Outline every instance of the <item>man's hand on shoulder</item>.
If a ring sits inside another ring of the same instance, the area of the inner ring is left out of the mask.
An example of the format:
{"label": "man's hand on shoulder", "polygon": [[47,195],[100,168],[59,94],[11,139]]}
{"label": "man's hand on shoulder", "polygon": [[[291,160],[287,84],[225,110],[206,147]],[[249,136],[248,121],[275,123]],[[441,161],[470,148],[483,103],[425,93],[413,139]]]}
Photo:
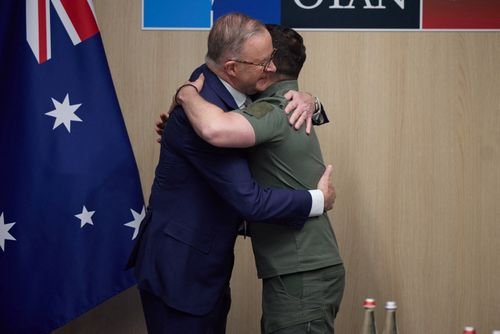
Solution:
{"label": "man's hand on shoulder", "polygon": [[306,122],[306,133],[309,134],[312,128],[312,117],[315,111],[316,101],[312,95],[308,93],[290,90],[284,96],[289,102],[284,111],[288,114],[292,111],[292,114],[289,119],[289,123],[296,129],[299,129]]}

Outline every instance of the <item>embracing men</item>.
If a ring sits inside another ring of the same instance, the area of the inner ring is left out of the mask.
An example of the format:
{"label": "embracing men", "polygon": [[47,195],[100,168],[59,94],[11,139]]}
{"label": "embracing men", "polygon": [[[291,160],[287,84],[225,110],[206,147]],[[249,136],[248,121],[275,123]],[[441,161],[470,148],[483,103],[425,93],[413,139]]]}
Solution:
{"label": "embracing men", "polygon": [[[233,249],[237,231],[242,219],[299,230],[304,226],[308,216],[322,216],[324,210],[333,207],[334,191],[329,185],[329,174],[324,175],[318,184],[320,191],[290,190],[283,187],[272,189],[260,188],[251,177],[244,152],[235,149],[217,148],[205,142],[197,136],[181,109],[177,108],[171,115],[163,136],[160,157],[152,189],[147,216],[143,224],[131,259],[138,281],[148,329],[152,333],[224,333],[227,314],[230,306],[229,281],[234,260]],[[270,34],[260,22],[239,14],[230,14],[218,20],[210,34],[207,64],[194,71],[193,79],[203,72],[205,78],[205,86],[201,95],[226,111],[241,108],[247,101],[246,96],[266,89],[267,74],[276,70],[272,58],[274,54]],[[315,173],[312,178],[319,179]]]}
{"label": "embracing men", "polygon": [[[302,37],[292,29],[271,25],[267,25],[277,52],[273,60],[277,69],[275,73],[268,73],[267,79],[261,83],[266,90],[256,96],[255,102],[235,112],[226,112],[205,100],[197,93],[203,86],[203,77],[182,87],[176,97],[199,135],[215,146],[247,148],[247,156],[252,174],[261,186],[293,189],[308,189],[314,185],[324,170],[323,160],[318,140],[313,129],[309,136],[303,128],[297,131],[290,127],[284,109],[287,104],[284,94],[292,89],[298,90],[297,79],[306,57]],[[253,222],[249,226],[258,275],[263,280],[262,309],[262,333],[334,333],[333,323],[342,298],[345,274],[334,233],[326,213],[318,217],[310,218],[301,230],[281,225]]]}

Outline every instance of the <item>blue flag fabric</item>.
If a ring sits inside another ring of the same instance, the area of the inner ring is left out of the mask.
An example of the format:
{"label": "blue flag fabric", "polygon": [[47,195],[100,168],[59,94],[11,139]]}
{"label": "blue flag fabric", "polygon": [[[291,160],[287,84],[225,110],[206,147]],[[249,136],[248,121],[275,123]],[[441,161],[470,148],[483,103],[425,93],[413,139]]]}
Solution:
{"label": "blue flag fabric", "polygon": [[57,1],[19,0],[2,0],[0,6],[0,333],[48,333],[135,283],[132,274],[123,270],[144,213],[144,205],[137,168],[113,86],[91,3],[84,0]]}

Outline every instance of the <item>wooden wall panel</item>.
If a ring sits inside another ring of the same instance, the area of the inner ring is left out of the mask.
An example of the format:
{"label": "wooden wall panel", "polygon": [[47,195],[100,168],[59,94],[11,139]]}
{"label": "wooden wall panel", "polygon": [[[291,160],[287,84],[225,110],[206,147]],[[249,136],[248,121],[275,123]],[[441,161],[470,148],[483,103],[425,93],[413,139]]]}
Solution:
{"label": "wooden wall panel", "polygon": [[[465,324],[473,324],[484,334],[500,328],[500,205],[500,36],[497,32],[303,32],[309,56],[300,80],[302,89],[318,95],[327,109],[332,122],[318,129],[325,160],[334,165],[334,180],[338,195],[336,206],[330,214],[347,270],[347,285],[336,327],[339,334],[359,332],[363,313],[361,305],[364,298],[370,296],[378,300],[377,318],[379,325],[383,324],[383,303],[387,300],[397,300],[399,307],[398,319],[401,333],[460,333]],[[140,170],[144,192],[147,199],[159,150],[152,127],[159,112],[166,109],[175,89],[203,59],[206,48],[207,31],[142,31],[140,27],[140,1],[117,2],[96,0],[96,11],[119,99]],[[259,333],[260,283],[256,278],[250,240],[239,239],[236,248],[236,263],[232,281],[233,305],[229,318],[229,333]],[[57,333],[145,333],[139,300],[135,289],[131,289],[61,329]],[[115,321],[121,316],[129,321]]]}

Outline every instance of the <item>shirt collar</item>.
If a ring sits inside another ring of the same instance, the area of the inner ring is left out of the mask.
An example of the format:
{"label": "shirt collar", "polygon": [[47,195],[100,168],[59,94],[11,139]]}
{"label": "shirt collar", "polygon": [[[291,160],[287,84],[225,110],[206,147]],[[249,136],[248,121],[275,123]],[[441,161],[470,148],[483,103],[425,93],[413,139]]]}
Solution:
{"label": "shirt collar", "polygon": [[242,108],[244,105],[247,99],[247,96],[244,94],[238,91],[234,88],[227,82],[224,80],[220,78],[219,78],[222,83],[226,88],[229,92],[235,101],[239,108]]}

